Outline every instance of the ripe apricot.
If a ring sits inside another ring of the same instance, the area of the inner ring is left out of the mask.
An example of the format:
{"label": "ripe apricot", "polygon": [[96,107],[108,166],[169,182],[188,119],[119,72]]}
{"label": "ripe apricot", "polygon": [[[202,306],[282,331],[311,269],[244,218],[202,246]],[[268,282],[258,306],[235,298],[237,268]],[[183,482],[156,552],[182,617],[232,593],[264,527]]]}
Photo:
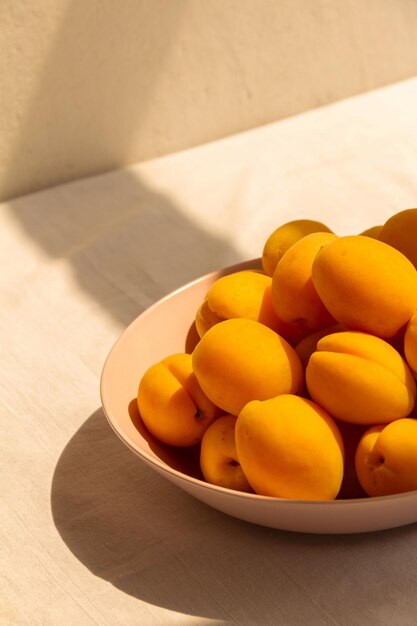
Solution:
{"label": "ripe apricot", "polygon": [[205,395],[197,381],[192,369],[192,357],[188,354],[175,354],[167,357],[149,368],[143,376],[140,382],[138,392],[138,406],[140,414],[145,425],[156,438],[164,443],[175,446],[190,446],[199,443],[206,429],[216,418],[220,416],[221,412]]}
{"label": "ripe apricot", "polygon": [[289,248],[300,239],[309,234],[316,232],[332,232],[326,225],[318,221],[305,219],[291,221],[280,226],[269,236],[264,246],[262,257],[262,262],[263,268],[266,274],[272,277],[278,262]]}
{"label": "ripe apricot", "polygon": [[222,277],[215,281],[208,291],[206,297],[209,308],[218,316],[223,319],[229,319],[239,317],[259,321],[259,317],[262,312],[263,303],[265,296],[265,291],[271,286],[271,278],[267,276],[262,272],[255,270],[242,270]]}
{"label": "ripe apricot", "polygon": [[330,500],[336,498],[341,485],[343,473],[343,444],[341,436],[334,421],[323,408],[308,400],[294,395],[282,395],[262,402],[252,401],[243,408],[237,419],[235,436],[238,458],[246,477],[257,494],[283,498],[313,500]]}
{"label": "ripe apricot", "polygon": [[219,322],[227,319],[242,318],[260,322],[277,332],[291,343],[300,339],[303,331],[299,324],[288,324],[279,319],[272,305],[271,289],[272,279],[261,271],[253,270],[243,270],[222,277],[215,281],[208,291],[205,300],[198,310],[196,317],[196,326],[201,338],[207,330]]}
{"label": "ripe apricot", "polygon": [[311,356],[306,369],[306,384],[312,399],[322,406],[334,417],[347,422],[369,425],[387,423],[407,416],[413,408],[416,395],[416,383],[405,361],[393,347],[380,338],[364,333],[349,331],[326,336],[318,342],[316,351]]}
{"label": "ripe apricot", "polygon": [[284,393],[297,393],[303,386],[303,371],[299,358],[288,342],[272,330],[256,321],[244,319],[231,319],[216,324],[204,335],[194,350],[192,357],[193,368],[200,386],[211,401],[228,413],[237,415],[246,403],[255,399],[263,400]]}
{"label": "ripe apricot", "polygon": [[383,338],[391,338],[408,322],[417,306],[417,273],[413,265],[403,254],[386,244],[372,238],[358,235],[338,238],[324,246],[317,254],[312,265],[312,280],[319,297],[332,316],[340,323],[351,329],[367,332]]}
{"label": "ripe apricot", "polygon": [[398,212],[387,220],[383,226],[378,236],[379,240],[395,248],[407,257],[416,269],[417,267],[417,208],[412,208]]}
{"label": "ripe apricot", "polygon": [[417,419],[404,418],[386,425],[378,425],[371,428],[362,436],[358,446],[355,458],[356,471],[360,482],[363,488],[369,496],[382,496],[409,491],[417,490]]}
{"label": "ripe apricot", "polygon": [[312,268],[313,262],[319,250],[324,246],[337,239],[336,235],[329,233],[319,233],[307,235],[295,243],[283,256],[276,267],[272,280],[272,288],[271,292],[273,305],[278,317],[288,323],[297,323],[303,325],[306,331],[313,331],[331,325],[335,321],[322,302],[313,284],[312,277]]}
{"label": "ripe apricot", "polygon": [[235,440],[235,426],[237,417],[229,414],[220,417],[213,422],[204,433],[201,443],[200,458],[200,466],[205,480],[212,484],[240,491],[251,492],[252,490],[243,472],[237,456]]}

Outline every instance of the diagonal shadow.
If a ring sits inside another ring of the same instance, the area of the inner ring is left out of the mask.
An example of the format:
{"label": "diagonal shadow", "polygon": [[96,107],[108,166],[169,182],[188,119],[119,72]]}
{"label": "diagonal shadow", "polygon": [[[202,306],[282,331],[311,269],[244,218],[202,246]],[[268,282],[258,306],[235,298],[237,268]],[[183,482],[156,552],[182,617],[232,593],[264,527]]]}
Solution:
{"label": "diagonal shadow", "polygon": [[[158,0],[125,0],[116,4],[111,0],[92,0],[88,2],[62,1],[28,11],[23,7],[5,7],[5,33],[7,38],[7,19],[12,20],[9,29],[13,36],[10,40],[9,63],[28,75],[27,61],[31,76],[20,82],[17,92],[20,98],[15,107],[9,107],[11,122],[7,127],[11,135],[7,143],[7,152],[0,163],[0,196],[4,200],[54,185],[122,167],[128,164],[156,156],[150,144],[150,136],[159,136],[159,145],[164,144],[164,134],[150,125],[149,113],[162,104],[157,101],[158,86],[163,77],[165,65],[179,45],[179,30],[187,7],[185,2]],[[33,31],[43,33],[26,42],[16,26],[29,20]]]}
{"label": "diagonal shadow", "polygon": [[[384,625],[395,623],[395,615],[410,614],[417,609],[414,590],[417,556],[406,549],[416,539],[417,525],[372,534],[337,536],[303,535],[263,528],[223,515],[187,495],[138,460],[117,438],[109,427],[101,410],[96,410],[68,443],[57,464],[52,482],[51,501],[54,522],[64,541],[77,558],[91,571],[126,593],[148,603],[186,614],[215,619],[220,623],[253,624],[301,623],[354,625],[360,623]],[[335,615],[335,594],[338,598],[341,614]],[[402,582],[401,586],[394,584],[396,570]]]}
{"label": "diagonal shadow", "polygon": [[123,327],[156,300],[185,283],[205,273],[242,260],[243,256],[226,239],[213,235],[194,222],[167,196],[150,188],[136,173],[127,170],[96,177],[97,184],[92,184],[92,179],[80,181],[11,201],[7,205],[19,227],[53,259],[66,261],[80,287],[120,323]]}

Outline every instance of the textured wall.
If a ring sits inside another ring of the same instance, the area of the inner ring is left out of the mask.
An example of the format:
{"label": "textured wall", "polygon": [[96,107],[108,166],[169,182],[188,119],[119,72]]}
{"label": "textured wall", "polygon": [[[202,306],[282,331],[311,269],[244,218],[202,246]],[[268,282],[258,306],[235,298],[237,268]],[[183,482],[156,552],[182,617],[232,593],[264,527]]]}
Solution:
{"label": "textured wall", "polygon": [[1,0],[0,11],[0,200],[58,183],[193,146],[417,74],[415,34],[417,26],[417,1],[409,0],[226,0]]}

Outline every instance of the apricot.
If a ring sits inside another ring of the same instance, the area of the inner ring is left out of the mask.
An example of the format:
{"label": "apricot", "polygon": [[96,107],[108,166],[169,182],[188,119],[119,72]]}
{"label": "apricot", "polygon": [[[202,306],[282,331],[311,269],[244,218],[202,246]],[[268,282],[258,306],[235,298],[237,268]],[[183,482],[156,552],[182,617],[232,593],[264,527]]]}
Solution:
{"label": "apricot", "polygon": [[307,388],[313,400],[322,406],[334,417],[347,422],[369,425],[385,423],[406,417],[413,410],[416,394],[416,384],[411,372],[401,355],[390,345],[378,337],[359,332],[347,331],[329,335],[320,340],[317,345],[317,351],[311,355],[306,370],[306,380]]}
{"label": "apricot", "polygon": [[404,348],[405,358],[415,377],[417,377],[417,312],[415,312],[408,323],[405,331],[404,338]]}
{"label": "apricot", "polygon": [[249,402],[238,415],[235,434],[238,459],[248,481],[257,494],[283,498],[311,500],[331,500],[337,497],[341,484],[343,475],[343,441],[334,420],[325,410],[313,402],[297,396],[285,394],[262,402],[258,401]]}
{"label": "apricot", "polygon": [[319,233],[307,235],[294,244],[283,256],[276,267],[272,280],[272,288],[271,293],[273,306],[279,318],[288,323],[297,323],[302,325],[306,331],[314,331],[334,323],[334,319],[323,304],[313,284],[312,277],[312,268],[313,262],[319,250],[324,246],[337,239],[336,235],[329,233]]}
{"label": "apricot", "polygon": [[167,357],[149,368],[141,379],[138,391],[138,406],[141,417],[145,425],[152,435],[162,442],[174,446],[191,446],[199,443],[206,429],[216,418],[220,416],[221,412],[207,397],[201,389],[192,369],[192,357],[188,354],[176,354]]}
{"label": "apricot", "polygon": [[237,415],[246,403],[255,399],[263,400],[284,393],[298,393],[303,385],[303,370],[297,354],[287,341],[269,328],[256,321],[244,319],[232,319],[218,323],[206,332],[194,350],[192,357],[193,368],[199,384],[209,399],[227,413]]}
{"label": "apricot", "polygon": [[383,226],[378,236],[379,240],[391,246],[399,251],[408,258],[411,263],[417,268],[417,208],[412,208],[398,212],[387,220]]}
{"label": "apricot", "polygon": [[417,419],[404,418],[386,425],[378,425],[371,428],[362,436],[357,449],[355,460],[356,469],[359,480],[363,488],[369,496],[383,496],[410,491],[417,490]]}
{"label": "apricot", "polygon": [[296,324],[288,324],[279,319],[275,312],[272,304],[271,291],[272,278],[262,272],[255,270],[243,270],[222,277],[215,281],[207,293],[206,298],[198,310],[196,316],[196,326],[201,338],[209,328],[222,321],[228,319],[240,318],[258,321],[276,331],[291,343],[300,339],[302,335],[302,328]]}
{"label": "apricot", "polygon": [[360,235],[370,237],[376,239],[378,239],[379,233],[381,232],[382,226],[383,225],[377,225],[367,229],[360,233]]}
{"label": "apricot", "polygon": [[200,458],[200,466],[205,480],[210,483],[219,486],[246,492],[251,492],[252,490],[243,472],[237,456],[235,440],[235,426],[237,417],[229,414],[220,417],[213,422],[204,433],[201,443]]}
{"label": "apricot", "polygon": [[367,332],[383,338],[391,338],[408,322],[417,306],[417,273],[413,265],[403,254],[386,244],[372,238],[358,235],[337,238],[319,250],[315,258],[312,267],[312,280],[318,295],[329,312],[337,321],[350,329]]}
{"label": "apricot", "polygon": [[[259,318],[262,314],[265,292],[271,285],[272,279],[261,272],[256,270],[243,270],[222,277],[215,281],[208,291],[206,298],[209,308],[219,317],[223,319],[229,319],[239,317],[256,321],[260,321]],[[270,313],[274,315],[273,309]]]}
{"label": "apricot", "polygon": [[264,246],[262,257],[262,265],[266,274],[272,277],[277,264],[286,251],[295,243],[300,239],[309,234],[316,232],[332,232],[326,225],[318,221],[306,219],[301,219],[288,222],[277,228],[268,238]]}

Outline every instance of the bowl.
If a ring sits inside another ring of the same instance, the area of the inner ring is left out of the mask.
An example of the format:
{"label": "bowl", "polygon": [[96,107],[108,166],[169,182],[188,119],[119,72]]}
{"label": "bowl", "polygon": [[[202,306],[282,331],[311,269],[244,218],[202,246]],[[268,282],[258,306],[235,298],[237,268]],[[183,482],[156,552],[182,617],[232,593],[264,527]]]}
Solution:
{"label": "bowl", "polygon": [[417,521],[417,491],[382,497],[364,498],[329,501],[311,501],[282,499],[238,492],[206,483],[202,478],[199,466],[199,448],[179,449],[164,445],[149,434],[140,417],[136,400],[139,381],[147,368],[168,355],[180,352],[191,352],[198,340],[194,322],[195,313],[213,282],[222,276],[242,269],[261,268],[260,259],[253,259],[203,276],[176,290],[154,304],[134,320],[121,335],[112,348],[103,367],[100,389],[103,408],[109,423],[119,437],[140,459],[157,472],[195,498],[224,513],[249,522],[277,529],[300,532],[330,534],[368,532],[401,526]]}

